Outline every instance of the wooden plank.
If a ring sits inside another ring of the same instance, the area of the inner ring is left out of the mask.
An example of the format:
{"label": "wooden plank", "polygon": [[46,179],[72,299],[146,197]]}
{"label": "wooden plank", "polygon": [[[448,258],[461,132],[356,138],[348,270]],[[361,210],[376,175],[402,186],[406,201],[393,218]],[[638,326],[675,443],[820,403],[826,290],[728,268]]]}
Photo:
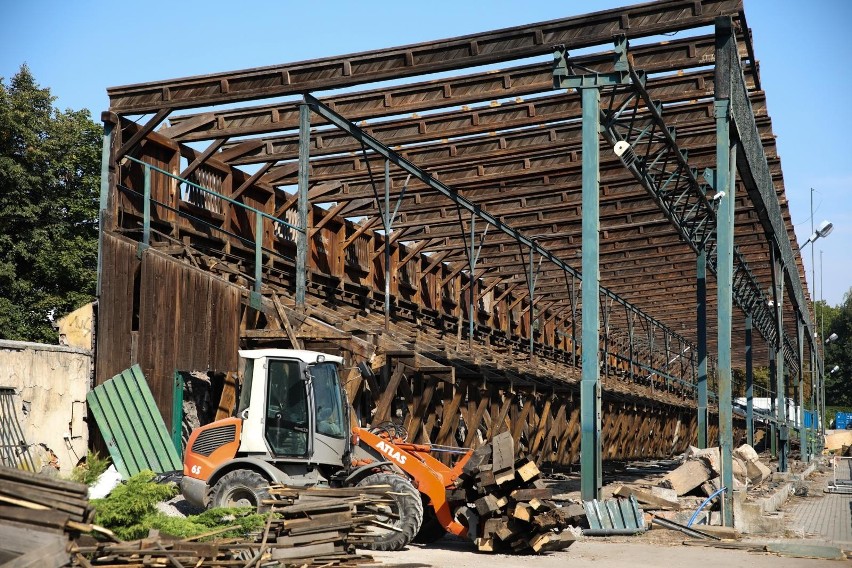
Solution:
{"label": "wooden plank", "polygon": [[272,548],[272,560],[280,560],[302,558],[309,558],[343,551],[343,547],[335,544],[334,542],[302,545],[289,548]]}
{"label": "wooden plank", "polygon": [[290,322],[285,309],[277,294],[272,294],[272,301],[283,329],[284,329],[289,340],[294,349],[303,349],[303,345],[297,336]]}
{"label": "wooden plank", "polygon": [[397,390],[404,375],[405,367],[401,363],[397,363],[376,407],[376,412],[373,418],[375,425],[390,420],[390,411],[392,402],[397,393]]}
{"label": "wooden plank", "polygon": [[223,388],[217,409],[215,420],[219,420],[233,416],[236,409],[237,375],[235,372],[228,372],[225,376]]}

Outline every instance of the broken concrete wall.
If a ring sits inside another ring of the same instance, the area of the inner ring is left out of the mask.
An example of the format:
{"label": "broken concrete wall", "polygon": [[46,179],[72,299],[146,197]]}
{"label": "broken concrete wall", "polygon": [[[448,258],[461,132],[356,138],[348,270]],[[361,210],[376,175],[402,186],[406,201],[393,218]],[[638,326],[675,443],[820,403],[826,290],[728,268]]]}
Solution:
{"label": "broken concrete wall", "polygon": [[88,445],[88,427],[85,420],[87,412],[86,397],[90,387],[93,356],[90,350],[54,345],[0,340],[0,387],[10,387],[15,389],[14,404],[18,419],[35,460],[37,469],[45,466],[50,467],[53,452],[61,474],[67,475],[80,459],[86,456]]}

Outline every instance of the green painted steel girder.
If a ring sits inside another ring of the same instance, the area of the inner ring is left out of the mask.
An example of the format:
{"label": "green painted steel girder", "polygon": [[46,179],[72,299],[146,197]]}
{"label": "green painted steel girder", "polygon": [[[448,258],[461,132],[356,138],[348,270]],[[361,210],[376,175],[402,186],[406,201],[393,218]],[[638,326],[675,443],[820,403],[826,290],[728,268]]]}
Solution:
{"label": "green painted steel girder", "polygon": [[599,499],[602,485],[601,430],[601,399],[599,338],[600,320],[598,296],[599,278],[599,147],[600,125],[599,119],[600,93],[597,88],[582,89],[582,272],[584,276],[582,284],[582,345],[581,414],[581,494],[583,500]]}
{"label": "green painted steel girder", "polygon": [[[733,459],[732,403],[731,338],[733,298],[733,269],[735,193],[736,185],[731,178],[732,156],[729,125],[729,100],[715,100],[715,112],[717,136],[716,163],[717,189],[725,192],[725,196],[721,198],[717,219],[717,298],[718,324],[717,328],[719,412],[719,432],[722,468],[722,486],[733,489]],[[732,491],[725,491],[723,495],[723,521],[725,526],[733,527],[733,506]]]}

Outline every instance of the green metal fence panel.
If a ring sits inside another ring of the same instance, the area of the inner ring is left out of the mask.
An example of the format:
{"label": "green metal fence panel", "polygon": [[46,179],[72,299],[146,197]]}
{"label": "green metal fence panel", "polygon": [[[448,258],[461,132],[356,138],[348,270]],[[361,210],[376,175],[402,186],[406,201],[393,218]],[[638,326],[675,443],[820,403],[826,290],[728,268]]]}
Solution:
{"label": "green metal fence panel", "polygon": [[97,423],[117,470],[126,478],[148,468],[158,474],[182,469],[181,459],[156,405],[144,375],[137,364],[90,391],[87,397],[89,407]]}

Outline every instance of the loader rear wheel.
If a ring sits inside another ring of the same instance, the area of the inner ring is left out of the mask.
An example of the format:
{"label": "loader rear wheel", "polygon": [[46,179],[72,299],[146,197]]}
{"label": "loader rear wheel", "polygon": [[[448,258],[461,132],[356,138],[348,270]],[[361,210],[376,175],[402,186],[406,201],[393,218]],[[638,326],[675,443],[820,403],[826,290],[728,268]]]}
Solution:
{"label": "loader rear wheel", "polygon": [[420,495],[407,478],[392,473],[380,472],[366,477],[359,482],[357,486],[380,485],[387,485],[391,487],[392,504],[377,504],[377,519],[381,524],[389,525],[394,528],[384,528],[378,525],[371,526],[371,533],[365,544],[370,550],[391,551],[400,550],[412,541],[420,529],[423,521],[423,507]]}
{"label": "loader rear wheel", "polygon": [[270,482],[260,474],[254,471],[246,469],[239,469],[230,472],[221,477],[212,489],[210,504],[211,508],[218,507],[253,507],[261,511],[265,508],[261,505],[264,499],[269,499],[268,487]]}

